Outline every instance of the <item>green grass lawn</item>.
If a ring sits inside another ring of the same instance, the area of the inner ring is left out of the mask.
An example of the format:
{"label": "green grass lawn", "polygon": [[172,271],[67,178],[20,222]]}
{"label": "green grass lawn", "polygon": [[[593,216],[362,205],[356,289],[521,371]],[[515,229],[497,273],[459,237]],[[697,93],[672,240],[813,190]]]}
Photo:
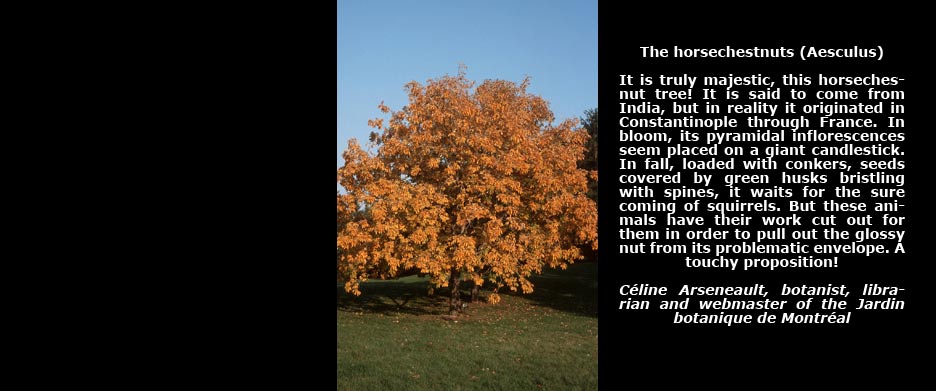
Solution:
{"label": "green grass lawn", "polygon": [[428,284],[425,279],[413,276],[391,281],[371,281],[361,285],[362,297],[352,297],[338,287],[338,333],[337,372],[338,390],[597,390],[597,288],[596,263],[579,263],[564,271],[549,271],[533,279],[535,292],[529,295],[501,294],[502,301],[495,306],[480,302],[471,303],[466,313],[455,320],[447,320],[447,291],[437,291],[435,296],[427,296]]}

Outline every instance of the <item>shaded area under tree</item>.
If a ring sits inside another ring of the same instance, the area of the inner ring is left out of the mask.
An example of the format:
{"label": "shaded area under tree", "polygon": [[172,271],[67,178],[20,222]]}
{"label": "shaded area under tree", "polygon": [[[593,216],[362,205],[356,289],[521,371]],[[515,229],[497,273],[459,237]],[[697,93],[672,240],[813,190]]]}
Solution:
{"label": "shaded area under tree", "polygon": [[[448,313],[445,304],[449,301],[447,289],[436,290],[434,295],[427,294],[431,285],[427,279],[416,276],[408,276],[397,280],[369,281],[361,285],[362,295],[357,297],[346,292],[340,283],[337,287],[338,311],[378,313],[386,315],[398,314],[421,315],[444,315]],[[597,263],[575,263],[566,270],[548,270],[541,274],[532,276],[531,281],[535,286],[534,292],[526,295],[500,291],[501,295],[519,296],[536,306],[548,308],[581,316],[597,317]],[[484,298],[491,293],[490,289],[481,289],[474,303],[467,301],[470,315],[472,305],[490,305],[483,302]],[[462,297],[471,297],[470,283],[462,285]]]}

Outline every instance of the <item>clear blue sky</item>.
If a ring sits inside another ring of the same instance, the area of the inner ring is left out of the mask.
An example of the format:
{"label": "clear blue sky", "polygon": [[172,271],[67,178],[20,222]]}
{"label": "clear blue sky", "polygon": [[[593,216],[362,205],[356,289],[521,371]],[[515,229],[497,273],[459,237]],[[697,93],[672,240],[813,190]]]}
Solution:
{"label": "clear blue sky", "polygon": [[343,164],[342,154],[352,136],[364,145],[371,130],[366,124],[369,119],[382,117],[376,106],[383,100],[392,110],[400,109],[408,101],[402,86],[412,80],[421,82],[447,74],[456,75],[460,63],[466,64],[468,78],[477,81],[488,79],[504,79],[519,82],[527,75],[532,78],[529,91],[546,99],[558,120],[581,117],[586,109],[597,107],[597,0],[476,0],[472,1],[430,0],[370,1],[362,0],[339,0],[337,8],[337,148],[338,168]]}

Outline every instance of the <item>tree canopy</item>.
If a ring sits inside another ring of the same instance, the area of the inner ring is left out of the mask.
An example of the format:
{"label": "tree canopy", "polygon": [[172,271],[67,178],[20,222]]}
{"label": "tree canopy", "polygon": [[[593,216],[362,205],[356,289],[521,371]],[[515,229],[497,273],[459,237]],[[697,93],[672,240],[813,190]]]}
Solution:
{"label": "tree canopy", "polygon": [[[579,163],[579,167],[591,171],[597,172],[598,168],[598,109],[594,108],[586,111],[585,116],[581,118],[581,122],[582,126],[589,135],[589,137],[586,142],[586,151],[583,160]],[[589,197],[597,202],[598,191],[597,188],[597,178],[593,177],[589,182]]]}
{"label": "tree canopy", "polygon": [[396,112],[381,104],[379,108],[390,117],[368,121],[374,129],[367,151],[352,139],[343,155],[346,164],[338,170],[338,181],[347,192],[338,195],[338,270],[348,292],[359,295],[359,283],[370,278],[390,278],[413,271],[427,275],[435,286],[451,288],[450,310],[460,311],[459,283],[464,280],[493,288],[489,301],[496,302],[499,288],[530,293],[534,288],[528,277],[548,267],[562,268],[582,257],[579,245],[597,246],[597,213],[594,201],[587,197],[589,177],[595,178],[595,171],[577,167],[585,153],[588,134],[571,119],[556,123],[546,100],[527,92],[529,78],[520,83],[501,80],[486,80],[476,86],[461,69],[457,76],[446,76],[420,83],[407,83],[408,104]]}

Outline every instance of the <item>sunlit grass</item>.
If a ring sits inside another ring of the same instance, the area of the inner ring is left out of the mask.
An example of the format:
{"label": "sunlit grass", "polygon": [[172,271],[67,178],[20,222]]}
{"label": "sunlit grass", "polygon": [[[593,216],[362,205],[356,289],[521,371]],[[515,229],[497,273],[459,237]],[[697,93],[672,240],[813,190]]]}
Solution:
{"label": "sunlit grass", "polygon": [[412,276],[397,280],[368,282],[362,285],[363,296],[356,298],[347,294],[339,287],[338,310],[338,390],[534,390],[541,389],[564,390],[593,390],[597,388],[596,264],[577,264],[564,271],[551,271],[534,279],[535,292],[530,295],[501,294],[502,300],[497,306],[481,302],[471,303],[466,313],[455,320],[447,319],[445,292],[438,292],[433,298],[426,294],[429,286],[425,280]]}

